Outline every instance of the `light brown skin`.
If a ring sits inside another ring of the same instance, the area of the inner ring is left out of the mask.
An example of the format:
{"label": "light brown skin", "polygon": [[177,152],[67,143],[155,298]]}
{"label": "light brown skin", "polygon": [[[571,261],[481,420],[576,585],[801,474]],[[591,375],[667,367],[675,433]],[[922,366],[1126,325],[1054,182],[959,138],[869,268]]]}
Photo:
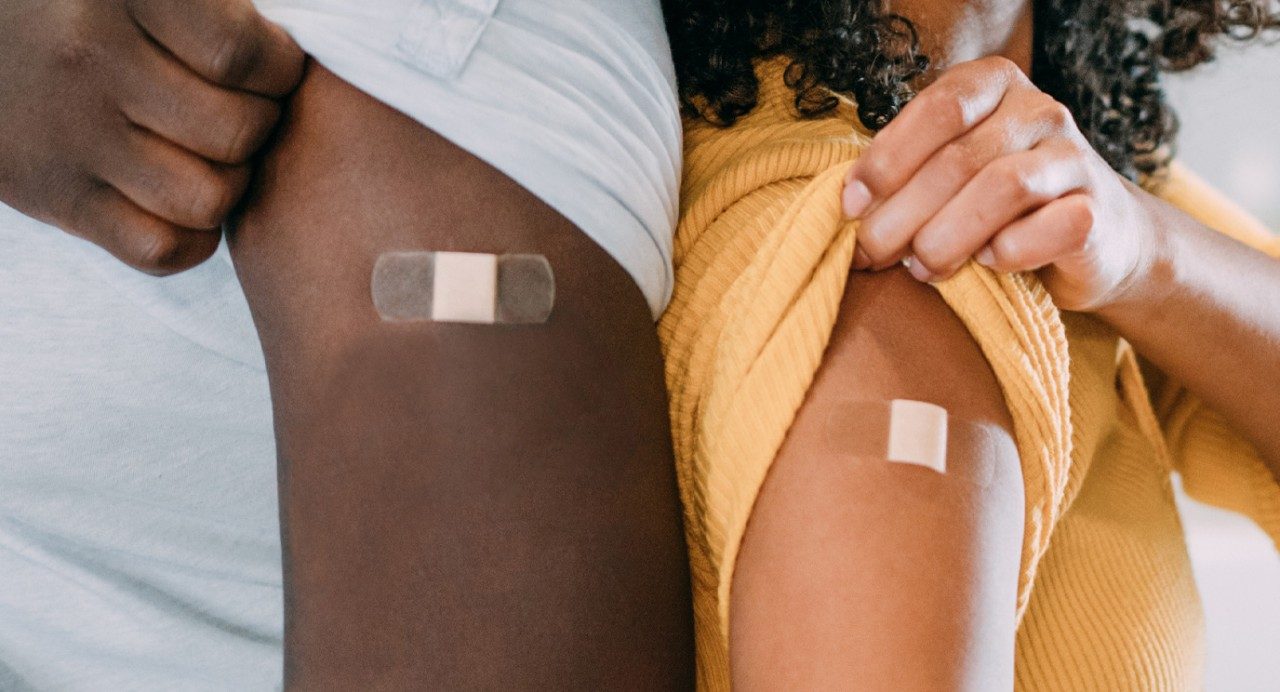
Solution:
{"label": "light brown skin", "polygon": [[[1268,298],[1280,294],[1280,262],[1203,226],[1184,213],[1118,176],[1086,142],[1066,108],[1038,90],[1029,80],[1029,38],[1007,32],[1026,23],[1017,18],[1011,23],[984,24],[980,35],[1008,36],[1012,50],[947,69],[880,133],[852,171],[844,196],[847,214],[862,218],[859,268],[883,268],[909,257],[912,275],[923,282],[945,279],[971,257],[999,271],[1036,271],[1060,308],[1093,313],[1112,326],[1163,374],[1186,385],[1251,440],[1280,480],[1280,426],[1275,426],[1274,411],[1280,410],[1280,313]],[[959,16],[971,17],[985,9],[999,16],[1022,18],[1022,0],[951,3],[969,10]],[[964,34],[924,23],[924,36]],[[962,60],[984,55],[981,46],[959,53]],[[912,16],[915,0],[902,9]]]}
{"label": "light brown skin", "polygon": [[[832,341],[814,383],[767,478],[749,523],[736,567],[730,607],[730,657],[736,690],[991,690],[1012,688],[1017,576],[1023,524],[1023,485],[1010,417],[994,373],[965,327],[936,292],[900,268],[877,273],[851,271]],[[927,401],[946,407],[954,418],[987,425],[990,433],[976,444],[947,450],[950,475],[874,458],[852,459],[833,450],[823,429],[848,410],[846,425],[858,425],[851,401],[886,401],[899,398]],[[1030,64],[1030,18],[1023,3],[911,3],[895,8],[915,21],[933,57],[1001,52]],[[991,483],[983,489],[963,478],[978,463],[996,468]]]}
{"label": "light brown skin", "polygon": [[[861,219],[859,248],[831,350],[759,498],[738,562],[732,603],[731,646],[734,679],[742,689],[1008,689],[1012,686],[1013,591],[1021,522],[1021,483],[1016,456],[1006,442],[996,446],[997,480],[986,493],[960,487],[919,489],[918,469],[850,463],[826,452],[818,425],[848,398],[924,398],[1010,428],[999,391],[971,341],[926,284],[949,276],[971,257],[1000,271],[1038,271],[1060,308],[1095,312],[1163,372],[1184,383],[1249,436],[1280,479],[1280,432],[1272,413],[1280,408],[1280,316],[1272,298],[1280,293],[1280,263],[1220,235],[1117,176],[1085,142],[1065,109],[1030,84],[1031,4],[1025,0],[978,0],[945,3],[902,0],[891,5],[914,22],[939,71],[896,120],[883,130],[853,168],[844,193],[847,214]],[[988,450],[952,450],[949,463],[967,464]],[[911,273],[896,265],[907,258]]]}
{"label": "light brown skin", "polygon": [[[741,690],[995,690],[1012,688],[1015,596],[1024,507],[1021,473],[1007,409],[994,374],[963,324],[935,293],[900,269],[879,274],[852,272],[827,356],[767,479],[750,520],[736,568],[731,601],[730,655],[734,687]],[[977,444],[948,450],[949,473],[872,458],[851,458],[838,452],[827,439],[827,425],[858,425],[858,411],[848,401],[886,401],[897,398],[932,402],[947,408],[953,419],[985,424],[991,432]],[[993,463],[994,477],[984,489],[968,479],[975,464]]]}
{"label": "light brown skin", "polygon": [[[657,339],[646,301],[630,276],[578,228],[490,166],[315,65],[292,100],[235,229],[232,252],[266,351],[279,445],[286,601],[286,682],[289,689],[688,689],[693,676],[690,589]],[[557,304],[549,324],[524,327],[382,322],[371,304],[369,277],[379,254],[403,249],[545,254],[556,272]]]}

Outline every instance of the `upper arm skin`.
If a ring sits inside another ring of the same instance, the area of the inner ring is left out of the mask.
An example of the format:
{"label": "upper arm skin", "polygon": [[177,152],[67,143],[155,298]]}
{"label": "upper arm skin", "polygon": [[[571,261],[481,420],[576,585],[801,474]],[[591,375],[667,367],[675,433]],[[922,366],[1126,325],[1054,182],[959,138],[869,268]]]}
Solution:
{"label": "upper arm skin", "polygon": [[[286,684],[297,689],[682,689],[692,679],[692,642],[688,576],[656,334],[645,300],[629,276],[580,230],[495,169],[314,65],[287,110],[279,138],[264,161],[231,247],[264,347],[272,390],[279,454],[286,607]],[[370,273],[379,254],[398,250],[543,253],[557,274],[557,306],[548,324],[521,327],[382,322],[370,301]]]}
{"label": "upper arm skin", "polygon": [[[735,689],[987,690],[1012,688],[1016,590],[1024,511],[1022,478],[1009,415],[995,377],[967,330],[934,290],[897,268],[877,274],[852,271],[833,337],[819,372],[757,500],[737,562],[731,598],[731,657]],[[948,449],[948,473],[873,458],[856,458],[833,451],[825,431],[849,401],[885,401],[908,398],[938,404],[949,410],[952,425],[980,423],[987,432],[968,448]],[[963,472],[978,463],[995,464],[990,483],[981,488]]]}

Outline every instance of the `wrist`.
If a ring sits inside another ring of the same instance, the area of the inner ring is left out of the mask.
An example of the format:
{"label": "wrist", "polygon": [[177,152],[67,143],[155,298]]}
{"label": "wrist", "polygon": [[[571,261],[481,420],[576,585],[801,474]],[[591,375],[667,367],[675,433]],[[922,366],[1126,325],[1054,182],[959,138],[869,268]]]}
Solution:
{"label": "wrist", "polygon": [[1150,311],[1159,309],[1176,289],[1179,252],[1177,226],[1181,220],[1177,216],[1177,212],[1146,192],[1135,191],[1135,227],[1140,230],[1137,234],[1136,260],[1133,267],[1113,292],[1111,298],[1094,311],[1106,321],[1114,323],[1133,313],[1151,315]]}

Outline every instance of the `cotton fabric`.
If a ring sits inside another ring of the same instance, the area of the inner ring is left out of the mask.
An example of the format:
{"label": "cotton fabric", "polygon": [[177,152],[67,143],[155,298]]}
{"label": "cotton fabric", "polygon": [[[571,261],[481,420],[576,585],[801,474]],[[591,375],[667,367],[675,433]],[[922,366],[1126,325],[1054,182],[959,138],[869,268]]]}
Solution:
{"label": "cotton fabric", "polygon": [[[282,583],[271,406],[260,345],[225,246],[207,263],[173,278],[157,279],[129,269],[99,248],[0,206],[0,690],[269,690],[279,686],[282,670]],[[672,68],[657,0],[619,2],[371,0],[262,0],[258,5],[334,73],[449,138],[511,176],[581,227],[633,275],[656,314],[670,289],[669,255],[680,160],[680,135]]]}

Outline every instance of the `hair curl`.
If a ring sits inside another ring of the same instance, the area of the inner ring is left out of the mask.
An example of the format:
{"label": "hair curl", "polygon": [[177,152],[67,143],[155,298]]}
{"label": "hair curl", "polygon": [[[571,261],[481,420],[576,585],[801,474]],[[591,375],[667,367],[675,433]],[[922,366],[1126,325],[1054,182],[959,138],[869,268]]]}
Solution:
{"label": "hair curl", "polygon": [[[929,60],[920,50],[917,32],[909,20],[885,9],[883,0],[663,0],[680,86],[681,101],[687,113],[726,126],[755,108],[759,89],[752,64],[758,59],[782,55],[792,60],[786,73],[798,110],[806,117],[818,117],[836,107],[836,93],[854,98],[862,124],[875,131],[887,125],[913,95],[912,82],[929,68]],[[1246,41],[1280,28],[1280,12],[1273,0],[1035,0],[1035,51],[1031,75],[1037,86],[1070,108],[1081,131],[1113,169],[1133,180],[1159,173],[1171,159],[1179,123],[1161,88],[1162,72],[1185,70],[1213,59],[1218,38]]]}

